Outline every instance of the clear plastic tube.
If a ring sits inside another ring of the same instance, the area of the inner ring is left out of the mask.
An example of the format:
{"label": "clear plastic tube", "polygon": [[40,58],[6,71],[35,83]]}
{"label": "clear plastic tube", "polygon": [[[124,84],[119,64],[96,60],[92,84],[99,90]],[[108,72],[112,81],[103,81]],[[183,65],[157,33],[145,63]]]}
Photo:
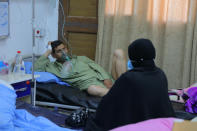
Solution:
{"label": "clear plastic tube", "polygon": [[73,66],[72,62],[67,54],[62,50],[62,59],[66,60],[65,61],[62,67],[62,69],[60,73],[62,78],[67,78],[73,71]]}

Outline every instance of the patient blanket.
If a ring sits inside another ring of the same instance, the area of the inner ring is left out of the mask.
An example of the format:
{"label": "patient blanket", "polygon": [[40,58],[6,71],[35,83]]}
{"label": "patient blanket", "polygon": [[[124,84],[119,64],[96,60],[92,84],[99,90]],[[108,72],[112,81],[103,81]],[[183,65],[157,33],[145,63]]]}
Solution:
{"label": "patient blanket", "polygon": [[[172,89],[168,92],[169,94],[169,96],[174,95],[178,96],[178,100],[175,100],[177,102],[181,103],[185,103],[185,111],[191,113],[197,114],[197,86],[195,85],[193,86],[188,87],[190,88],[183,89],[179,90],[181,89]],[[170,99],[173,101],[174,101],[174,100]]]}
{"label": "patient blanket", "polygon": [[193,88],[189,88],[187,92],[189,97],[189,98],[186,102],[185,107],[186,105],[186,111],[192,113],[197,113],[197,87],[191,87]]}
{"label": "patient blanket", "polygon": [[53,123],[47,119],[43,117],[36,117],[32,115],[25,110],[21,109],[16,109],[15,107],[16,99],[16,95],[14,90],[8,87],[4,84],[1,81],[0,84],[0,105],[1,103],[0,110],[0,131],[55,131],[74,131],[74,130],[63,128],[60,127]]}

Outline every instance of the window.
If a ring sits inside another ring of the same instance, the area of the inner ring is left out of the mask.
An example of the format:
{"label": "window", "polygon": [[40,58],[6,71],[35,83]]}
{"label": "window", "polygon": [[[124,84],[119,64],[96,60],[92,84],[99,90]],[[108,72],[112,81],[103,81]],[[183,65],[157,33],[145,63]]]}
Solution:
{"label": "window", "polygon": [[[140,8],[144,8],[146,12],[142,12],[145,13],[147,13],[147,19],[148,21],[173,22],[187,22],[189,9],[189,4],[190,0],[146,0],[148,1],[140,0],[106,0],[106,4],[105,11],[106,15],[116,15],[131,16],[135,14],[137,16],[139,15],[140,17],[140,13],[142,13]],[[137,11],[137,12],[135,11],[136,9]],[[147,9],[146,7],[147,4]]]}

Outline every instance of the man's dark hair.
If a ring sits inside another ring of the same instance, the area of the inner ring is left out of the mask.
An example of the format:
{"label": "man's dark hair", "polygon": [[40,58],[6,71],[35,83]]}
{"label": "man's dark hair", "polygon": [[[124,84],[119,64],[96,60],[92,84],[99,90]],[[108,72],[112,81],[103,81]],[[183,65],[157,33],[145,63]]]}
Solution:
{"label": "man's dark hair", "polygon": [[55,48],[56,48],[60,45],[64,43],[60,40],[54,40],[56,41],[52,41],[51,44],[52,49],[52,53],[55,53]]}

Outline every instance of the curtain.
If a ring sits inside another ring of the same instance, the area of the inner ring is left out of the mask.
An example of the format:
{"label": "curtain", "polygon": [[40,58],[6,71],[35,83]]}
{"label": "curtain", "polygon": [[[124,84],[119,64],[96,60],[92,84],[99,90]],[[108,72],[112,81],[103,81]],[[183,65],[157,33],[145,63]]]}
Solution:
{"label": "curtain", "polygon": [[128,53],[127,49],[130,43],[135,40],[139,38],[146,38],[150,39],[153,43],[156,49],[156,62],[157,66],[164,70],[168,78],[169,88],[185,88],[196,81],[197,81],[197,37],[197,0],[99,0],[99,10],[98,15],[99,21],[99,25],[97,41],[96,58],[96,62],[101,65],[107,70],[110,71],[111,67],[113,52],[115,49],[120,48],[124,50],[126,54]]}

